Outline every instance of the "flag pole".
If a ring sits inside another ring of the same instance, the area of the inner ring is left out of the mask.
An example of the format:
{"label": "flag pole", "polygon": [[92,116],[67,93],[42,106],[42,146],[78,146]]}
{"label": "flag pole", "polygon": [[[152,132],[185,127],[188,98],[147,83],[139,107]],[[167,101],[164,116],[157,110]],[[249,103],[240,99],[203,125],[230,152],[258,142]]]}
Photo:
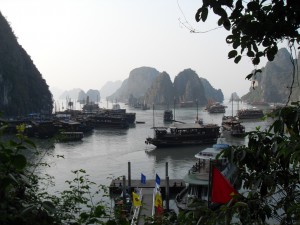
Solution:
{"label": "flag pole", "polygon": [[209,175],[208,190],[208,208],[210,208],[211,204],[212,186],[213,174],[212,169],[213,171],[213,167],[212,163],[213,164],[211,159],[210,157],[209,166]]}

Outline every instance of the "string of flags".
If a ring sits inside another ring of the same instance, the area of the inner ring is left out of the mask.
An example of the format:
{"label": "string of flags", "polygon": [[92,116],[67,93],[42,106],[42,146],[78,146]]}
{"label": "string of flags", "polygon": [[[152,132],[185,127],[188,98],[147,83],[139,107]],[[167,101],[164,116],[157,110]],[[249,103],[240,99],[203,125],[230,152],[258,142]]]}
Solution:
{"label": "string of flags", "polygon": [[[163,211],[163,203],[162,196],[160,190],[161,179],[160,178],[158,174],[156,174],[155,183],[155,200],[154,205],[156,208],[158,214],[161,214]],[[137,193],[133,192],[132,193],[133,201],[133,205],[136,207],[138,207],[142,205],[142,203],[140,199],[140,197]],[[142,172],[141,175],[141,184],[146,184],[146,177]]]}

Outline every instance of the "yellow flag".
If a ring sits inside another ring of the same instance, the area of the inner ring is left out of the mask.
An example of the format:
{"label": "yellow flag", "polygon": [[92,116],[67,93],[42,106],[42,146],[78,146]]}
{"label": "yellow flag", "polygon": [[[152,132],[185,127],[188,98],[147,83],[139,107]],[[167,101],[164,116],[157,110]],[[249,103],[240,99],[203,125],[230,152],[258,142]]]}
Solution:
{"label": "yellow flag", "polygon": [[132,192],[133,201],[133,205],[136,207],[141,206],[141,201],[139,197],[139,195],[134,192]]}
{"label": "yellow flag", "polygon": [[157,207],[161,207],[162,209],[162,197],[160,193],[158,191],[155,196],[155,206]]}

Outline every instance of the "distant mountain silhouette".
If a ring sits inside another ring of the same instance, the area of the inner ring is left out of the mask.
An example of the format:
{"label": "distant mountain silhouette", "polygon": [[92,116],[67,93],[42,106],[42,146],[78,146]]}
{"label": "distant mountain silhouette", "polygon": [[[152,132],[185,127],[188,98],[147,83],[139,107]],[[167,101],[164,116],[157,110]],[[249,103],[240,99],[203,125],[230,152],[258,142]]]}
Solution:
{"label": "distant mountain silhouette", "polygon": [[17,39],[8,23],[2,14],[0,12],[0,38],[1,42],[0,47],[0,110],[3,112],[4,116],[22,116],[33,113],[51,114],[53,108],[52,95],[46,82],[34,64],[32,60],[25,50],[18,44]]}
{"label": "distant mountain silhouette", "polygon": [[104,84],[100,90],[101,98],[104,99],[109,96],[116,92],[121,86],[122,85],[122,81],[118,81],[120,80],[116,81],[110,81]]}
{"label": "distant mountain silhouette", "polygon": [[128,102],[132,105],[139,104],[145,104],[149,106],[153,104],[160,105],[174,105],[174,99],[176,104],[188,102],[195,105],[197,100],[199,105],[206,105],[209,100],[220,102],[223,102],[224,98],[222,91],[220,89],[215,90],[207,80],[198,76],[196,72],[190,69],[186,69],[178,74],[175,78],[173,84],[168,73],[166,72],[159,73],[156,69],[148,67],[140,67],[131,71],[128,79],[124,80],[121,86],[113,95],[109,96],[109,100],[113,100]]}
{"label": "distant mountain silhouette", "polygon": [[256,102],[279,103],[286,103],[289,95],[292,83],[293,63],[298,66],[298,73],[296,76],[293,87],[293,92],[291,97],[291,101],[298,101],[300,96],[299,79],[299,55],[297,59],[292,59],[290,54],[285,47],[280,49],[272,62],[267,62],[266,66],[263,68],[261,73],[257,73],[254,82],[255,82],[254,89],[250,88],[249,92],[241,98],[243,101]]}
{"label": "distant mountain silhouette", "polygon": [[59,99],[66,99],[66,98],[70,99],[77,100],[80,92],[85,92],[81,89],[79,88],[75,88],[73,89],[64,91],[60,96]]}
{"label": "distant mountain silhouette", "polygon": [[133,69],[130,73],[128,79],[124,80],[121,86],[115,93],[108,97],[109,100],[113,101],[118,100],[116,101],[127,102],[131,95],[131,97],[138,98],[142,97],[143,98],[146,92],[151,86],[153,82],[159,73],[156,69],[149,67],[141,67],[139,68]]}

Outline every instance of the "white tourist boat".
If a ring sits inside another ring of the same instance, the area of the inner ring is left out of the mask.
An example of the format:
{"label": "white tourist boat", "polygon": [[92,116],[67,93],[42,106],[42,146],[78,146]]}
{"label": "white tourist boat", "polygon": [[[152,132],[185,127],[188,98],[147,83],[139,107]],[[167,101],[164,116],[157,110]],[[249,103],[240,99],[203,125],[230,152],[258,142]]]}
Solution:
{"label": "white tourist boat", "polygon": [[230,146],[226,144],[216,144],[212,147],[208,148],[196,154],[195,157],[197,160],[196,162],[184,177],[183,179],[187,184],[185,189],[184,189],[176,196],[175,201],[179,209],[187,211],[190,210],[194,210],[201,205],[208,205],[209,189],[210,165],[211,161],[214,161],[215,166],[221,171],[223,175],[233,183],[235,178],[234,176],[235,166],[229,163],[227,159],[221,157],[217,159],[217,155],[224,149]]}

